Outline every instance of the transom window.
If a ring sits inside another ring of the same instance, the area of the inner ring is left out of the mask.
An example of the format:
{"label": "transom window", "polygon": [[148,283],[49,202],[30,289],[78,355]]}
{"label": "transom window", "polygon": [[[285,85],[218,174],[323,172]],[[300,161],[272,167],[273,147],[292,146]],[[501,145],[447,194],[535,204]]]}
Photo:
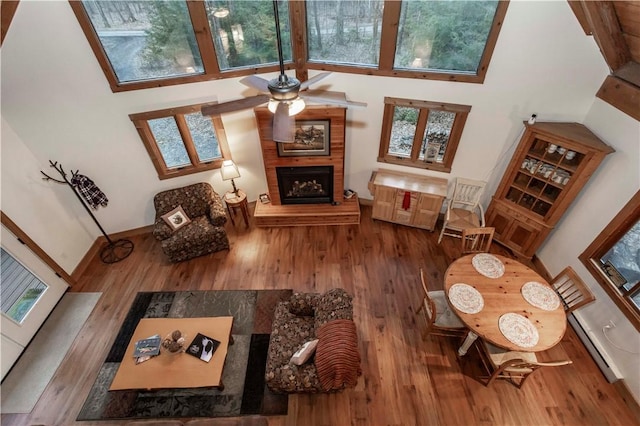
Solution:
{"label": "transom window", "polygon": [[[308,68],[351,73],[482,83],[508,6],[508,1],[484,0],[471,1],[391,0],[319,0],[293,1],[279,0],[278,5],[284,57],[287,69],[295,67],[298,78],[305,79]],[[279,70],[273,4],[271,0],[217,0],[195,1],[177,0],[129,1],[95,0],[69,1],[114,92],[231,77]]]}
{"label": "transom window", "polygon": [[640,331],[640,190],[634,196],[584,252],[580,255],[580,259],[587,268],[636,328]]}
{"label": "transom window", "polygon": [[378,161],[446,172],[450,171],[466,119],[471,107],[463,105],[439,103],[424,101],[386,97],[380,146]]}
{"label": "transom window", "polygon": [[217,168],[221,166],[223,160],[231,158],[222,121],[219,117],[203,116],[200,111],[203,104],[194,105],[129,115],[130,119],[135,125],[157,171],[160,179],[165,179]]}

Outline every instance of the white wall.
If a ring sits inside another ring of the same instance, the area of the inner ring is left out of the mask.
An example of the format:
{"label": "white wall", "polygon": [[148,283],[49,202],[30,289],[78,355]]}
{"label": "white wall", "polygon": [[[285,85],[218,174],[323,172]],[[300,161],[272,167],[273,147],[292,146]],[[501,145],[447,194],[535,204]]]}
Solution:
{"label": "white wall", "polygon": [[69,186],[41,180],[40,169],[52,177],[62,179],[50,166],[47,161],[39,161],[20,139],[3,117],[1,131],[1,167],[0,182],[2,193],[0,201],[0,209],[33,239],[45,252],[57,254],[55,261],[66,271],[71,271],[82,257],[95,239],[93,234],[97,229]]}
{"label": "white wall", "polygon": [[[640,402],[640,376],[639,372],[640,334],[626,318],[617,306],[577,258],[640,188],[640,123],[596,98],[583,123],[617,151],[607,156],[602,165],[594,174],[582,192],[568,210],[539,251],[538,256],[553,276],[566,266],[571,265],[596,295],[596,301],[578,310],[576,315],[612,360],[635,396]],[[613,346],[603,335],[602,328],[610,320],[614,321],[617,327],[607,333],[614,343]]]}
{"label": "white wall", "polygon": [[[346,171],[345,185],[357,191],[364,198],[371,198],[366,187],[372,170],[382,167],[452,179],[457,176],[488,180],[485,205],[497,185],[522,130],[522,121],[537,112],[540,121],[583,121],[619,151],[597,172],[539,255],[553,273],[570,263],[587,279],[576,257],[638,187],[637,136],[632,147],[634,121],[596,100],[594,96],[608,70],[593,39],[585,35],[565,0],[545,1],[511,1],[486,79],[483,85],[342,74],[336,73],[316,86],[346,92],[350,99],[367,102],[369,107],[348,110]],[[113,94],[67,1],[21,1],[2,47],[2,208],[52,257],[70,273],[99,233],[70,191],[40,181],[39,172],[50,158],[91,177],[110,199],[108,207],[97,210],[96,216],[109,234],[152,224],[154,216],[152,197],[158,191],[208,179],[219,193],[230,188],[214,171],[160,181],[128,114],[213,100],[225,101],[252,94],[235,79],[199,83]],[[376,162],[385,96],[472,105],[451,174],[388,166]],[[246,191],[251,201],[267,188],[253,112],[247,111],[223,116],[232,154],[242,173],[236,184]],[[604,318],[594,314],[594,327],[610,314],[620,317],[604,294],[598,294],[599,303],[583,313],[606,311]],[[638,391],[637,363],[621,357],[615,359],[635,380],[631,386]],[[621,317],[618,330],[629,330]]]}

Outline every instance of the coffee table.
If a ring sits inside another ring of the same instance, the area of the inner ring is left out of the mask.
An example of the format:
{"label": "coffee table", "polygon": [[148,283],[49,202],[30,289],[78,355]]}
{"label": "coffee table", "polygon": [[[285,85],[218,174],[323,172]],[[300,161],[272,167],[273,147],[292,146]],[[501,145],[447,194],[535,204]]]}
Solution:
{"label": "coffee table", "polygon": [[[224,388],[221,377],[229,345],[233,343],[231,333],[233,317],[222,317],[190,318],[149,318],[141,319],[130,341],[123,359],[120,364],[109,390],[189,388],[212,387]],[[160,354],[142,363],[136,365],[133,355],[136,341],[158,334],[163,339],[175,330],[179,330],[185,335],[186,345],[189,345],[198,332],[221,342],[208,363],[186,353],[173,354],[161,348]]]}

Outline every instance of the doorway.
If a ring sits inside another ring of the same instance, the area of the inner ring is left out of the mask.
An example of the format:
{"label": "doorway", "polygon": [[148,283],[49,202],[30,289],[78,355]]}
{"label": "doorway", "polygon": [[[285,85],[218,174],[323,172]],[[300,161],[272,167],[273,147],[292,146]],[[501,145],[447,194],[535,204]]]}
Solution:
{"label": "doorway", "polygon": [[0,252],[2,256],[0,281],[1,305],[0,323],[2,343],[1,350],[1,369],[3,379],[68,288],[68,284],[59,276],[42,260],[36,255],[14,234],[2,224],[0,238]]}

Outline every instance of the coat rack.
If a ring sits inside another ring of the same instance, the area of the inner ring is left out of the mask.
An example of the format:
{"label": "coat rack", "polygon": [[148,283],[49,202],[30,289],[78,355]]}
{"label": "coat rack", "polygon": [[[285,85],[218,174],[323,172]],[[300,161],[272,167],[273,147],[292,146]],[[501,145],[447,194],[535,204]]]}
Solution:
{"label": "coat rack", "polygon": [[[81,196],[76,189],[67,178],[67,175],[62,166],[57,163],[50,160],[50,167],[52,167],[59,173],[63,180],[55,179],[41,171],[44,176],[43,180],[48,181],[50,180],[62,184],[66,184],[70,187],[85,209],[89,214],[107,240],[108,244],[100,250],[100,257],[103,262],[108,264],[115,263],[126,258],[133,251],[134,245],[130,240],[122,239],[114,241],[108,236]],[[79,170],[75,172],[71,171],[73,175],[77,174]]]}

